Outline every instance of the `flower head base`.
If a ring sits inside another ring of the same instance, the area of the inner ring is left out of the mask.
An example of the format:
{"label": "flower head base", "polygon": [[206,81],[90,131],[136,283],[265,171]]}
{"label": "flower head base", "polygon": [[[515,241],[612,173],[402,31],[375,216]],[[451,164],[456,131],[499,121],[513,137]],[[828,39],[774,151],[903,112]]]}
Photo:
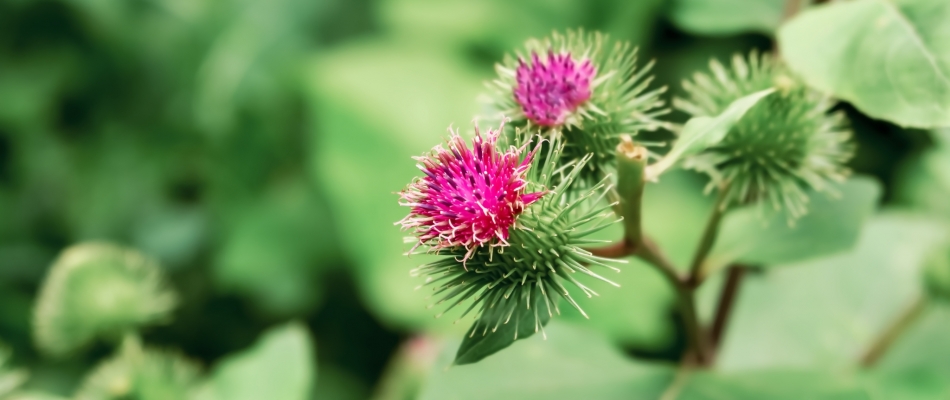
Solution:
{"label": "flower head base", "polygon": [[514,89],[514,96],[527,118],[537,125],[546,127],[561,126],[567,117],[591,97],[591,83],[595,70],[590,60],[575,61],[570,53],[556,54],[549,49],[546,59],[542,60],[536,52],[532,52],[530,65],[520,58],[516,74],[517,85]]}
{"label": "flower head base", "polygon": [[683,84],[689,98],[674,100],[674,106],[694,116],[710,116],[719,114],[734,100],[761,90],[776,87],[777,92],[763,99],[746,113],[719,144],[687,160],[686,166],[709,173],[717,181],[728,183],[726,197],[730,203],[768,202],[777,210],[785,209],[791,221],[807,213],[808,198],[805,189],[824,190],[830,181],[841,181],[850,173],[844,165],[854,154],[847,123],[842,113],[829,113],[832,101],[799,83],[772,57],[754,52],[747,58],[735,55],[730,69],[715,61],[711,62],[712,75],[698,74]]}
{"label": "flower head base", "polygon": [[418,238],[418,245],[427,245],[432,249],[465,248],[465,260],[478,248],[484,246],[504,246],[508,244],[509,231],[525,208],[543,196],[544,192],[524,193],[527,185],[525,177],[532,162],[535,150],[523,156],[527,144],[518,148],[512,147],[502,153],[495,146],[504,123],[497,130],[490,129],[483,139],[476,123],[476,134],[470,149],[456,131],[451,133],[447,149],[439,145],[428,155],[416,158],[418,167],[426,176],[416,180],[400,193],[402,206],[412,207],[410,214],[398,223],[405,229],[413,229]]}

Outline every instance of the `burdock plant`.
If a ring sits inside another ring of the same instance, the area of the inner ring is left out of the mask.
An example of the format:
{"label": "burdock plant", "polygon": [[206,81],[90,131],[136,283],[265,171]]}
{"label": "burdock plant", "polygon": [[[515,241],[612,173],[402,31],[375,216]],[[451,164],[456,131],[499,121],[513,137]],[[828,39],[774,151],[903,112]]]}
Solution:
{"label": "burdock plant", "polygon": [[[808,212],[812,196],[835,197],[838,185],[850,175],[845,165],[855,150],[845,116],[832,110],[835,100],[806,86],[774,56],[766,54],[737,55],[728,66],[713,60],[708,73],[698,73],[684,83],[685,98],[675,99],[674,106],[692,116],[683,126],[659,119],[666,113],[661,96],[666,88],[651,87],[650,66],[636,67],[636,51],[627,44],[613,42],[599,33],[569,32],[527,42],[523,50],[507,57],[496,67],[499,77],[490,83],[496,110],[504,114],[506,123],[483,134],[476,125],[470,147],[459,131],[452,131],[445,144],[416,159],[421,174],[399,194],[409,214],[397,224],[413,234],[410,255],[427,253],[437,257],[410,272],[426,280],[420,287],[432,288],[435,303],[443,308],[436,316],[456,307],[475,318],[456,355],[455,364],[473,363],[539,331],[567,305],[587,316],[575,299],[579,293],[592,298],[597,294],[577,277],[586,276],[612,283],[601,271],[621,271],[626,257],[637,257],[661,273],[674,290],[688,345],[682,359],[687,366],[709,366],[719,343],[732,298],[745,266],[733,266],[713,323],[703,323],[696,312],[695,292],[714,270],[711,256],[724,215],[740,208],[768,206],[774,212],[741,215],[772,219],[775,213],[784,214],[789,232]],[[647,188],[675,168],[695,169],[710,176],[707,192],[717,192],[716,201],[689,266],[681,268],[673,264],[642,226],[642,197]],[[667,129],[675,136],[665,147],[653,147],[636,137],[640,130]],[[605,246],[588,235],[620,221],[624,237]],[[946,267],[930,276],[931,287],[942,289]],[[764,229],[764,221],[749,229]]]}

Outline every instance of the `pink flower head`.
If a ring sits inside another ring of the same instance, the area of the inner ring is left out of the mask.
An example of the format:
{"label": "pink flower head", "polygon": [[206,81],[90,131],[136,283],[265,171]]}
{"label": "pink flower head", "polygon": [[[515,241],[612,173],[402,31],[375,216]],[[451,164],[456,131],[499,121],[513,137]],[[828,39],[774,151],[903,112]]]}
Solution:
{"label": "pink flower head", "polygon": [[510,229],[525,208],[543,196],[544,192],[524,193],[527,184],[525,177],[537,149],[521,157],[527,145],[501,152],[495,146],[504,123],[496,130],[489,130],[484,139],[475,125],[476,134],[470,150],[456,131],[450,135],[447,150],[441,145],[435,147],[430,154],[414,158],[420,163],[416,166],[427,175],[417,179],[401,192],[401,205],[412,207],[410,214],[399,222],[404,229],[413,229],[419,240],[417,245],[426,244],[435,250],[460,246],[468,250],[465,259],[469,258],[477,248],[484,245],[506,247]]}
{"label": "pink flower head", "polygon": [[557,126],[563,124],[566,118],[591,97],[591,83],[595,70],[589,59],[578,62],[573,59],[569,53],[554,54],[551,50],[544,61],[536,53],[532,52],[530,65],[520,58],[516,74],[517,85],[514,90],[514,96],[529,120],[540,126]]}

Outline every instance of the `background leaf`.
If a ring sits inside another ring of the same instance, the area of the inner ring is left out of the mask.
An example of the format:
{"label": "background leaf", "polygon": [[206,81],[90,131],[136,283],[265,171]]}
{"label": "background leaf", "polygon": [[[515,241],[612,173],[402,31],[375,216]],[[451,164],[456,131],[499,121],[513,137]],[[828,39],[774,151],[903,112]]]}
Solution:
{"label": "background leaf", "polygon": [[874,337],[921,293],[920,267],[932,248],[947,238],[944,226],[924,217],[897,213],[886,213],[872,219],[864,228],[858,243],[850,252],[785,267],[766,270],[762,275],[748,276],[739,295],[730,326],[717,361],[724,370],[742,370],[767,367],[809,368],[817,367],[834,368],[852,365]]}
{"label": "background leaf", "polygon": [[944,39],[950,35],[950,3],[943,0],[857,0],[848,2],[838,2],[804,11],[781,28],[778,37],[783,56],[792,70],[801,75],[807,83],[852,103],[863,112],[872,117],[891,121],[901,126],[918,127],[950,126],[950,42]]}
{"label": "background leaf", "polygon": [[782,213],[772,213],[766,218],[762,219],[763,210],[758,206],[749,206],[729,211],[723,219],[719,237],[708,262],[708,270],[715,270],[734,262],[763,267],[771,267],[799,262],[848,250],[856,243],[864,224],[872,214],[879,200],[881,188],[875,180],[864,177],[855,177],[824,192],[811,192],[808,214],[790,224]]}
{"label": "background leaf", "polygon": [[315,350],[306,328],[296,323],[291,323],[270,329],[260,337],[253,347],[244,351],[227,357],[217,364],[211,374],[210,380],[202,390],[198,398],[202,400],[256,400],[261,399],[284,400],[302,400],[310,398],[316,373],[315,366]]}
{"label": "background leaf", "polygon": [[796,400],[800,399],[821,400],[871,400],[871,396],[863,386],[863,382],[858,377],[843,373],[832,371],[784,369],[749,371],[738,373],[699,372],[688,375],[688,381],[675,399],[680,400],[756,400],[760,399],[779,400]]}
{"label": "background leaf", "polygon": [[606,399],[658,398],[672,377],[673,372],[670,366],[644,364],[626,359],[602,337],[591,331],[554,321],[547,329],[547,340],[538,335],[514,344],[508,349],[473,365],[447,367],[454,355],[454,346],[448,346],[441,359],[434,367],[419,396],[420,400],[455,400],[492,398],[515,399],[575,399],[579,398]]}
{"label": "background leaf", "polygon": [[674,0],[667,13],[671,21],[678,27],[690,33],[710,35],[729,35],[747,32],[759,32],[771,35],[780,25],[786,4],[786,0]]}

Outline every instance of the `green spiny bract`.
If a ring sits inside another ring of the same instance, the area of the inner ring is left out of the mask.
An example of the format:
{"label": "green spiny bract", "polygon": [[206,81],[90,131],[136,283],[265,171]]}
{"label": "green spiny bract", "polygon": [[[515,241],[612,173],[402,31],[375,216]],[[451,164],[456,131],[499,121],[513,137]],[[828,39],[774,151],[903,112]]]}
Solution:
{"label": "green spiny bract", "polygon": [[834,102],[801,84],[774,58],[753,51],[747,59],[735,54],[730,70],[715,60],[710,62],[711,75],[696,73],[692,80],[682,83],[688,98],[674,100],[675,107],[694,116],[716,116],[735,100],[758,91],[774,87],[777,91],[763,99],[745,114],[720,143],[687,160],[684,166],[709,173],[716,183],[727,184],[726,200],[731,204],[767,201],[777,210],[785,208],[791,220],[806,214],[808,199],[805,189],[824,190],[830,181],[842,181],[850,172],[844,165],[853,155],[853,145],[850,141],[851,133],[843,112],[828,113]]}
{"label": "green spiny bract", "polygon": [[117,337],[146,325],[167,320],[176,303],[176,296],[167,286],[160,266],[154,261],[133,250],[105,243],[87,243],[73,246],[63,251],[50,269],[39,294],[34,317],[34,333],[37,346],[46,353],[53,355],[64,355],[75,351],[97,338],[108,337]]}
{"label": "green spiny bract", "polygon": [[526,135],[541,134],[550,137],[562,137],[565,143],[563,162],[578,161],[590,154],[594,155],[579,175],[579,181],[571,190],[581,191],[592,186],[605,177],[615,159],[614,151],[622,134],[635,135],[641,130],[654,130],[664,125],[657,117],[668,112],[660,96],[667,88],[650,89],[652,62],[640,69],[636,67],[637,51],[625,42],[613,42],[604,34],[568,30],[566,34],[553,33],[549,38],[528,40],[523,51],[507,56],[496,67],[499,77],[490,83],[494,106],[499,112],[511,118],[510,133],[517,128]]}
{"label": "green spiny bract", "polygon": [[472,300],[460,319],[475,309],[479,316],[468,335],[487,335],[503,324],[520,324],[520,318],[511,318],[516,314],[529,313],[533,329],[514,328],[514,340],[540,330],[550,317],[560,313],[557,302],[562,298],[586,316],[566,287],[565,283],[573,284],[589,297],[597,294],[576,279],[575,274],[586,275],[619,286],[593,271],[591,267],[604,267],[620,272],[608,263],[622,263],[626,261],[600,258],[585,250],[580,246],[603,242],[584,238],[618,221],[608,205],[601,203],[608,189],[606,179],[574,197],[565,196],[566,190],[577,178],[590,156],[562,165],[557,161],[565,146],[556,142],[546,146],[547,154],[536,158],[529,174],[529,191],[544,190],[555,179],[559,185],[529,207],[519,216],[511,230],[507,246],[482,246],[466,258],[470,251],[462,247],[440,249],[435,253],[446,257],[413,269],[413,275],[426,275],[426,285],[436,285],[434,296],[441,296],[437,303],[449,303],[448,308],[437,316],[467,300]]}

